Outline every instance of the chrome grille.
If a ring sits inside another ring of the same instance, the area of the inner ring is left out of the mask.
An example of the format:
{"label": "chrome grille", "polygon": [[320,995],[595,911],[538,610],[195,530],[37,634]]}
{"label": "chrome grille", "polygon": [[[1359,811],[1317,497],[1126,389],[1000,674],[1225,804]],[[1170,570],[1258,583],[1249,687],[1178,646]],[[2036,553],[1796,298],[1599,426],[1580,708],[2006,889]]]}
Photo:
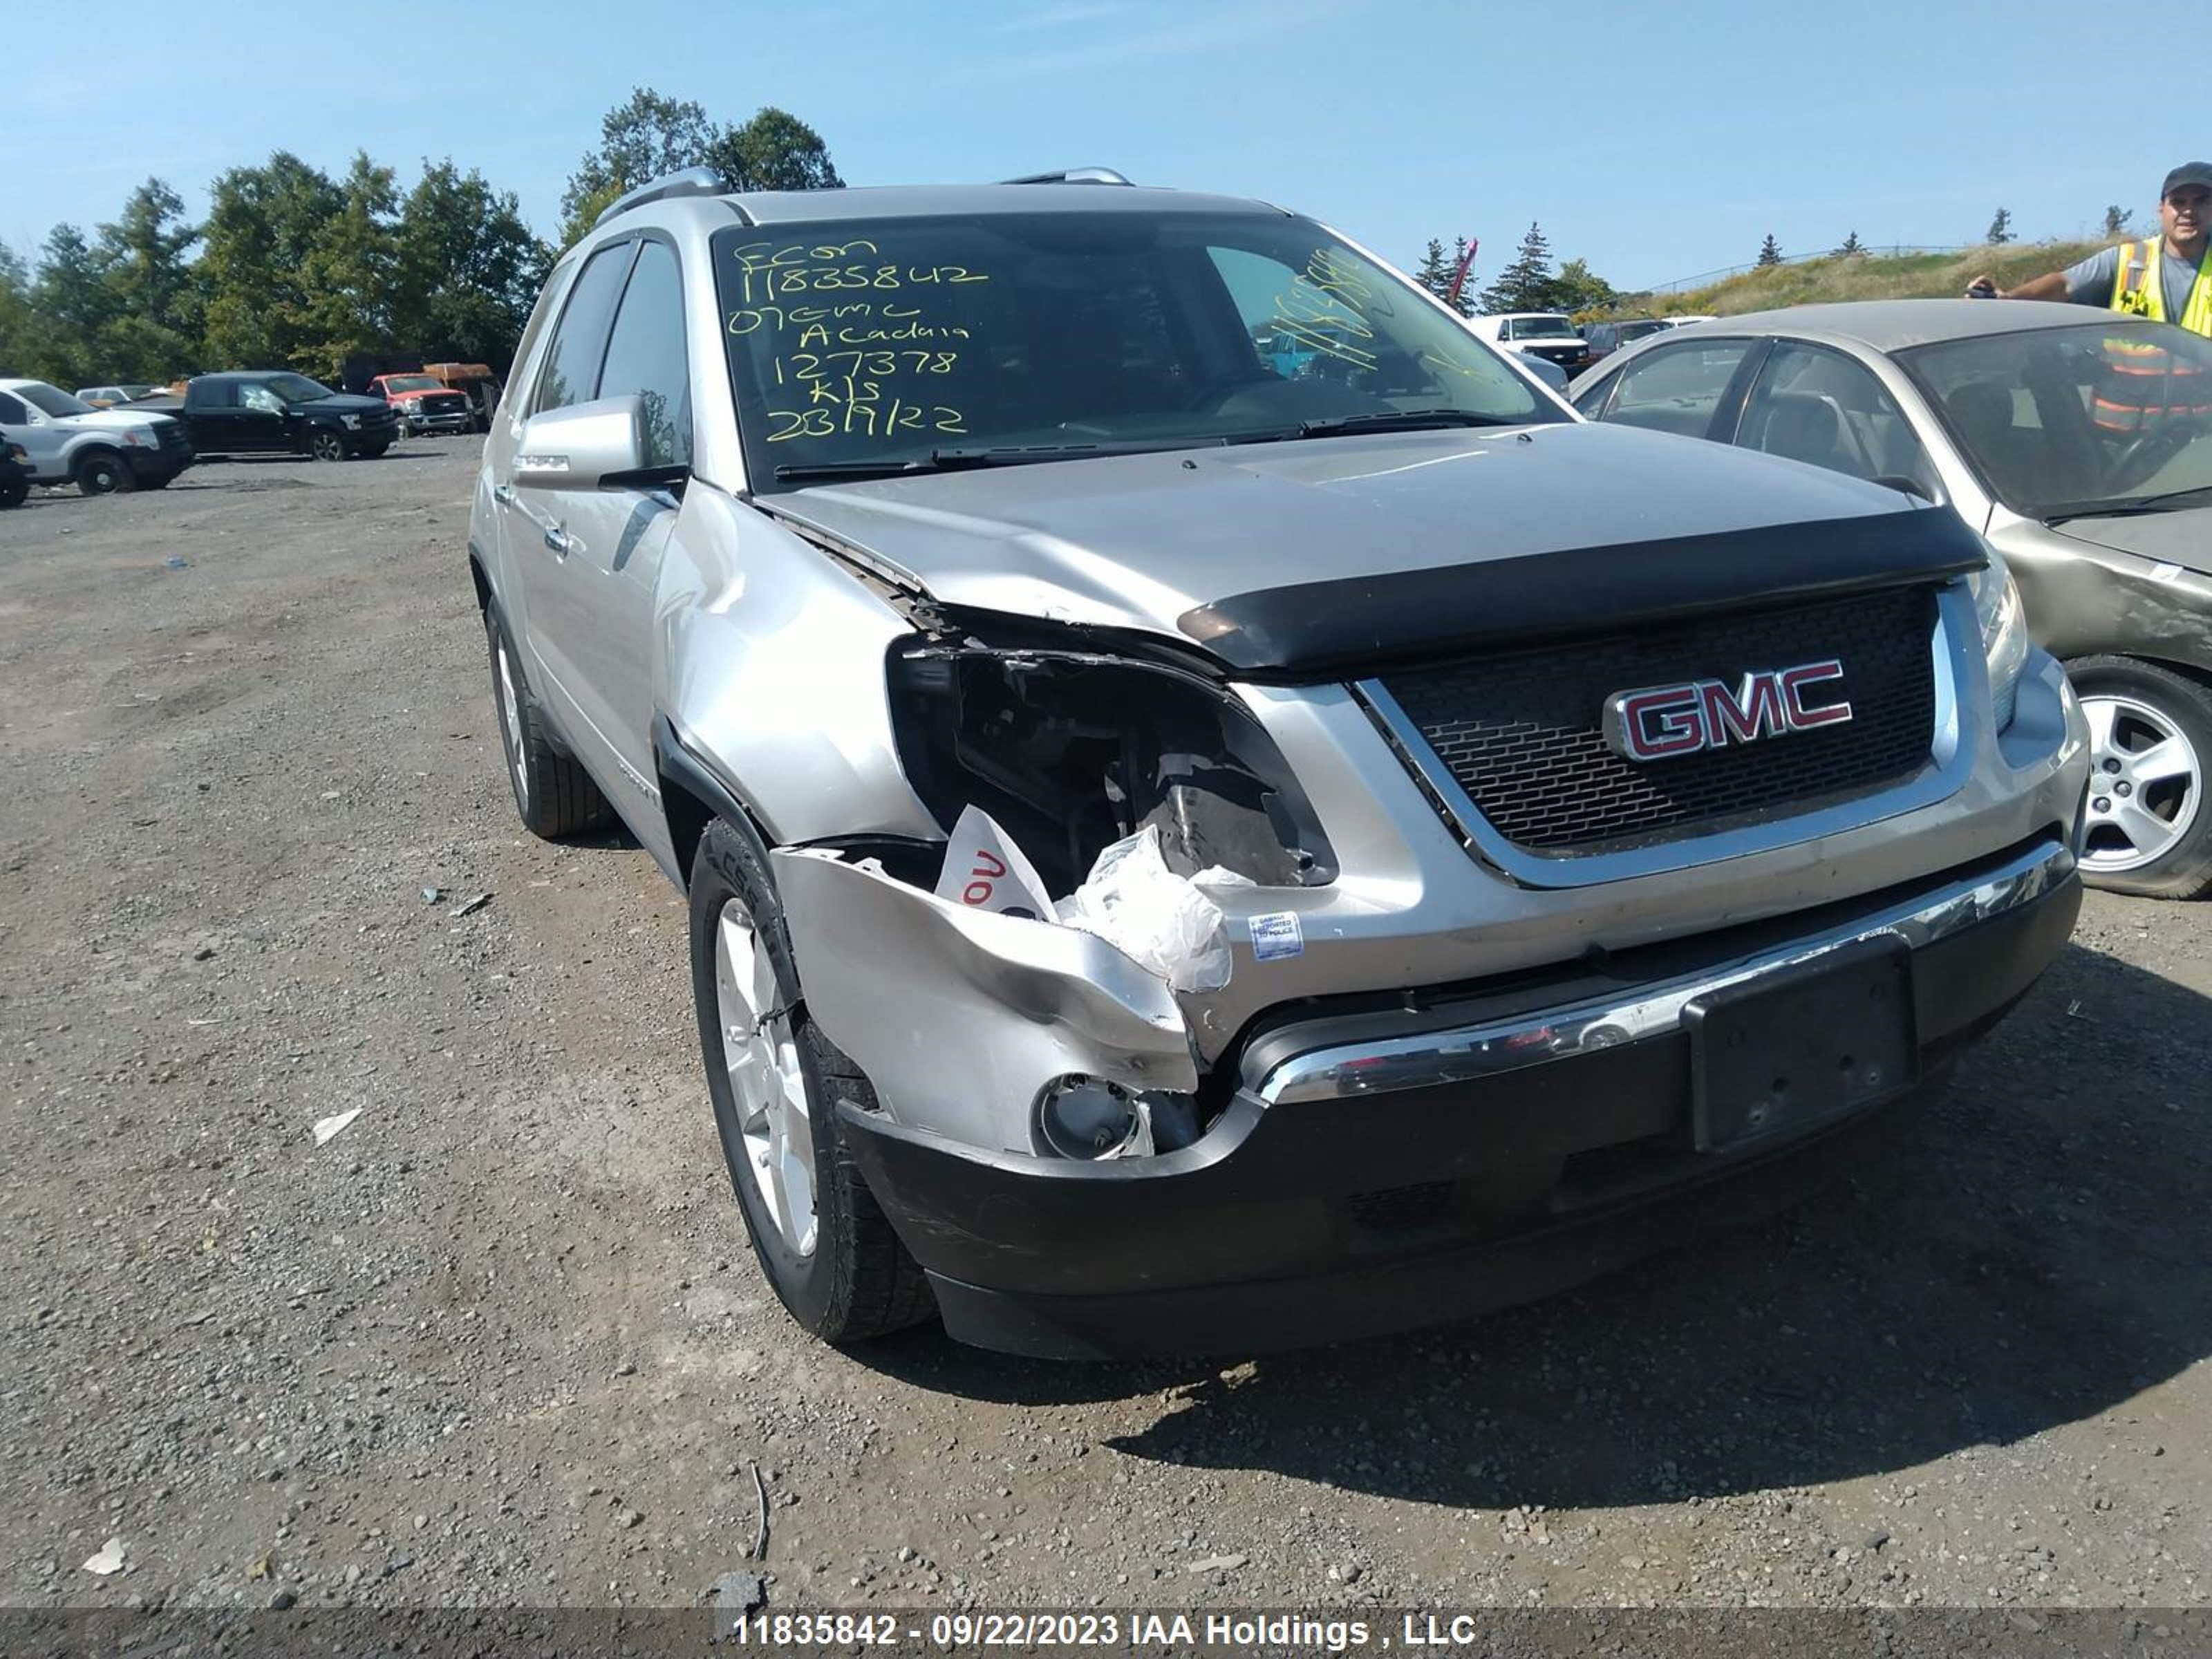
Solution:
{"label": "chrome grille", "polygon": [[[1932,588],[1895,589],[1762,613],[1737,613],[1632,635],[1565,641],[1540,649],[1492,654],[1386,673],[1380,682],[1445,769],[1498,835],[1524,849],[1549,854],[1595,853],[1689,837],[1873,793],[1907,781],[1931,760],[1936,699],[1931,642],[1936,608]],[[1620,690],[1706,679],[1735,684],[1744,673],[1833,658],[1844,665],[1841,684],[1822,686],[1820,701],[1849,700],[1852,720],[1698,753],[1641,763],[1627,760],[1606,744],[1601,721],[1605,702]]]}

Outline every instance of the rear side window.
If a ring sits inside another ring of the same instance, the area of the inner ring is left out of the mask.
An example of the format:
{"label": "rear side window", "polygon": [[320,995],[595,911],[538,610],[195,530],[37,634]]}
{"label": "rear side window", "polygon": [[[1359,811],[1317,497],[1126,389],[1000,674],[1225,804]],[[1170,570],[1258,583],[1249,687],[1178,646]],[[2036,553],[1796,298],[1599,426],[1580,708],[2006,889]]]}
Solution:
{"label": "rear side window", "polygon": [[1694,437],[1705,437],[1727,390],[1754,343],[1747,339],[1688,343],[1649,349],[1632,362],[1617,379],[1617,390],[1606,420]]}
{"label": "rear side window", "polygon": [[188,387],[187,404],[196,409],[229,408],[236,406],[238,402],[236,383],[225,381],[195,385]]}
{"label": "rear side window", "polygon": [[604,398],[638,394],[642,403],[645,464],[649,467],[690,464],[693,452],[691,408],[680,271],[675,253],[665,243],[643,241],[615,320],[595,396]]}
{"label": "rear side window", "polygon": [[0,424],[20,425],[29,423],[28,410],[22,402],[10,394],[0,393]]}
{"label": "rear side window", "polygon": [[1737,434],[1737,444],[1866,479],[1909,479],[1933,499],[1936,476],[1905,419],[1870,370],[1837,352],[1795,343],[1778,343],[1763,366]]}
{"label": "rear side window", "polygon": [[550,348],[533,409],[541,412],[589,401],[594,397],[614,311],[638,248],[635,242],[625,242],[602,250],[592,257],[575,283]]}

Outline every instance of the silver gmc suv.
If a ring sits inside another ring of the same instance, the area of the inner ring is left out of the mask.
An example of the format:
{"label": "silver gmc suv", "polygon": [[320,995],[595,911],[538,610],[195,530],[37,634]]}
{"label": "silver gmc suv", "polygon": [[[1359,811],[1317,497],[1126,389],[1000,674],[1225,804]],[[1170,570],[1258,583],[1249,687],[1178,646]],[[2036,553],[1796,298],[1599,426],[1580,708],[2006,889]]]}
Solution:
{"label": "silver gmc suv", "polygon": [[1650,432],[1585,423],[1440,304],[1355,243],[1270,204],[1133,187],[1098,170],[994,185],[729,196],[683,175],[619,201],[553,270],[486,447],[468,546],[514,797],[529,829],[555,837],[621,823],[688,894],[695,994],[712,1111],[761,1267],[796,1319],[836,1343],[938,1316],[957,1339],[1036,1355],[1255,1351],[1445,1321],[1558,1289],[1656,1246],[1769,1211],[1839,1158],[1886,1140],[2062,949],[2075,917],[2086,764],[2083,720],[2057,664],[2027,641],[2010,577],[1954,514],[1830,471]]}

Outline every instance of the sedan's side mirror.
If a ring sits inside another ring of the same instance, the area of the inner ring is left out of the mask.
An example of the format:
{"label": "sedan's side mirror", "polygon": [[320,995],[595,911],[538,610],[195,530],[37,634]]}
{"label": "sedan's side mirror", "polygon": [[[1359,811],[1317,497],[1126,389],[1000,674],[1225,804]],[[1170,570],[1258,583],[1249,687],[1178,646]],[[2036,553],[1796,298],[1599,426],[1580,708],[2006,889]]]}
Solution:
{"label": "sedan's side mirror", "polygon": [[1932,503],[1937,503],[1939,497],[1922,483],[1905,475],[1880,475],[1871,481],[1876,483]]}
{"label": "sedan's side mirror", "polygon": [[514,483],[520,487],[586,490],[641,470],[645,465],[641,397],[633,393],[540,412],[525,422],[514,458]]}

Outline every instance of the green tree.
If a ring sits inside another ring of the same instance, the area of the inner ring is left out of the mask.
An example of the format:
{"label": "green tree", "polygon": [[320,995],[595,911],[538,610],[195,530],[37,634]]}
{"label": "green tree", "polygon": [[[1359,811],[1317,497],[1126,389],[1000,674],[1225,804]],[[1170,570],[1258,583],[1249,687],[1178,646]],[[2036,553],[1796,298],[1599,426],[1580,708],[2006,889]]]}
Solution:
{"label": "green tree", "polygon": [[1480,295],[1480,308],[1487,313],[1549,309],[1555,280],[1551,266],[1548,244],[1538,224],[1532,222],[1514,260],[1501,271],[1497,280]]}
{"label": "green tree", "polygon": [[228,169],[214,181],[204,233],[204,248],[194,269],[204,304],[206,367],[266,368],[289,365],[303,356],[313,298],[306,279],[310,260],[322,245],[324,228],[346,205],[343,193],[326,175],[289,153],[279,151],[261,167]]}
{"label": "green tree", "polygon": [[603,117],[601,145],[582,159],[563,192],[562,246],[572,245],[615,198],[657,177],[694,166],[712,167],[727,190],[830,188],[842,185],[823,140],[811,127],[783,110],[767,106],[738,127],[717,125],[696,100],[670,99],[641,86]]}
{"label": "green tree", "polygon": [[1619,303],[1620,295],[1613,285],[1590,270],[1585,259],[1578,258],[1565,261],[1552,283],[1548,308],[1570,313],[1609,310]]}
{"label": "green tree", "polygon": [[346,357],[358,352],[386,350],[393,344],[392,307],[400,252],[393,229],[398,203],[393,169],[374,164],[366,154],[357,152],[338,191],[338,205],[316,229],[304,268],[305,294],[291,318],[296,331],[292,362],[309,374],[335,378]]}
{"label": "green tree", "polygon": [[1447,254],[1440,240],[1431,239],[1414,276],[1419,284],[1462,315],[1472,314],[1473,303],[1463,285],[1456,297],[1451,292],[1468,253],[1468,243],[1464,237],[1455,239],[1453,252]]}
{"label": "green tree", "polygon": [[43,324],[35,306],[31,278],[21,258],[3,244],[0,244],[0,375],[45,378],[42,370],[46,349]]}
{"label": "green tree", "polygon": [[1834,251],[1834,257],[1845,258],[1859,257],[1864,254],[1865,250],[1854,228],[1848,233],[1844,242]]}
{"label": "green tree", "polygon": [[2124,210],[2116,204],[2106,208],[2104,221],[2104,234],[2108,238],[2117,238],[2125,235],[2133,216],[2132,210]]}
{"label": "green tree", "polygon": [[1755,264],[1756,267],[1763,268],[1778,265],[1784,262],[1784,258],[1775,237],[1769,232],[1765,236]]}
{"label": "green tree", "polygon": [[434,360],[444,358],[507,365],[549,269],[553,255],[523,222],[514,193],[495,191],[476,169],[463,173],[448,160],[428,165],[400,207],[397,228],[398,258],[389,325],[397,345]]}
{"label": "green tree", "polygon": [[2001,206],[1996,211],[1985,235],[1985,241],[1991,246],[2000,246],[2013,241],[2015,238],[2011,228],[2011,216],[2008,209]]}
{"label": "green tree", "polygon": [[30,291],[32,310],[37,320],[31,375],[73,385],[95,371],[98,339],[103,329],[120,313],[114,297],[101,277],[100,265],[82,231],[74,224],[64,223],[54,226],[40,251]]}
{"label": "green tree", "polygon": [[130,195],[116,221],[100,225],[92,255],[113,301],[112,313],[95,336],[92,376],[101,379],[163,381],[198,367],[202,319],[200,298],[185,252],[200,239],[198,228],[184,222],[184,202],[165,181],[150,178]]}

